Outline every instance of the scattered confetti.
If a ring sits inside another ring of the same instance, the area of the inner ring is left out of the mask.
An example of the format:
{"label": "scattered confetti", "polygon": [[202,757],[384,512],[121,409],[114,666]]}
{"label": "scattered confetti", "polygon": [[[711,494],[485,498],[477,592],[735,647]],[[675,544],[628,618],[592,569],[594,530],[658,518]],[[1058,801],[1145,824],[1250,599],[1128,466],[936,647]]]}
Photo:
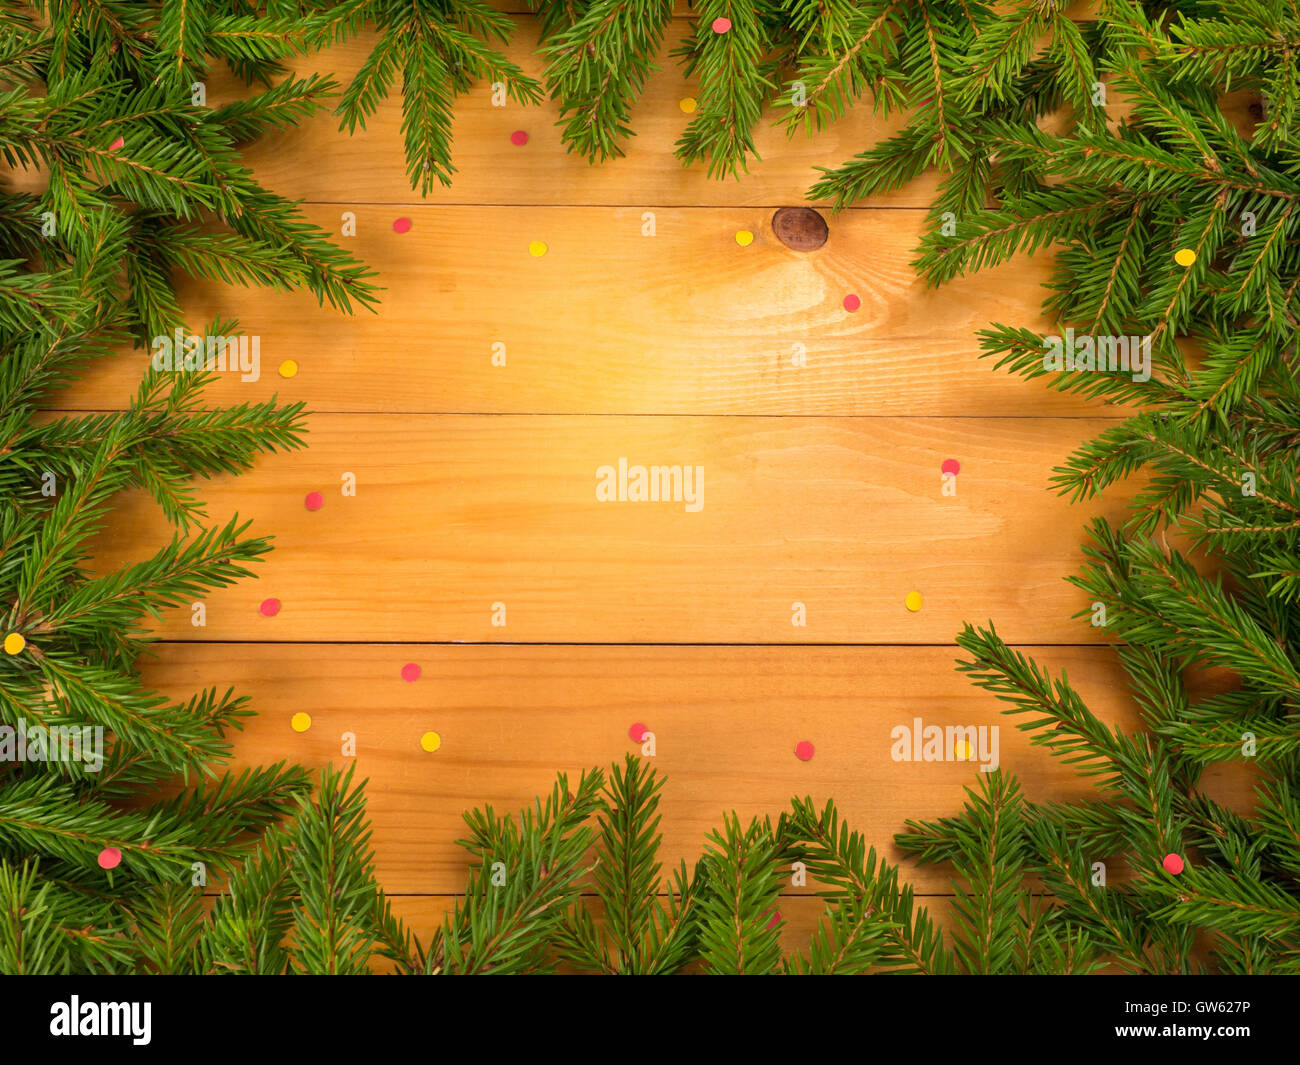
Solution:
{"label": "scattered confetti", "polygon": [[1177,264],[1184,267],[1189,267],[1195,263],[1197,257],[1195,251],[1189,248],[1182,248],[1177,251],[1174,257]]}
{"label": "scattered confetti", "polygon": [[110,145],[109,151],[116,151],[124,147],[124,138],[119,135]]}
{"label": "scattered confetti", "polygon": [[713,31],[718,34],[725,34],[732,28],[732,24],[730,20],[724,17],[718,17],[713,21],[712,26]]}
{"label": "scattered confetti", "polygon": [[312,721],[310,715],[304,712],[300,712],[294,714],[291,718],[290,724],[293,731],[301,733],[306,731],[311,727]]}
{"label": "scattered confetti", "polygon": [[1168,872],[1174,875],[1181,874],[1184,868],[1184,861],[1178,854],[1170,853],[1165,856],[1162,863],[1164,869]]}
{"label": "scattered confetti", "polygon": [[404,681],[409,682],[413,682],[419,679],[421,675],[421,667],[415,663],[406,663],[401,670],[401,676]]}
{"label": "scattered confetti", "polygon": [[796,757],[803,761],[810,761],[814,754],[814,745],[808,741],[800,741],[795,748]]}
{"label": "scattered confetti", "polygon": [[941,464],[941,473],[957,475],[960,471],[960,463],[954,459],[947,459]]}
{"label": "scattered confetti", "polygon": [[293,360],[286,360],[279,364],[278,371],[280,376],[287,379],[295,376],[298,372],[298,364]]}
{"label": "scattered confetti", "polygon": [[635,742],[639,743],[643,741],[645,734],[648,730],[647,726],[643,723],[637,722],[632,725],[628,730],[629,737]]}
{"label": "scattered confetti", "polygon": [[742,246],[748,246],[754,241],[754,235],[751,231],[745,230],[740,230],[735,235],[735,239],[738,245]]}
{"label": "scattered confetti", "polygon": [[324,499],[322,493],[318,491],[314,491],[307,494],[304,501],[306,509],[310,511],[315,511],[323,508]]}
{"label": "scattered confetti", "polygon": [[441,738],[439,734],[432,731],[424,733],[421,737],[420,744],[423,750],[429,753],[433,753],[439,749],[441,745]]}
{"label": "scattered confetti", "polygon": [[99,854],[97,858],[98,865],[102,868],[108,870],[115,868],[120,865],[122,858],[121,852],[118,848],[110,847],[105,847]]}
{"label": "scattered confetti", "polygon": [[403,234],[409,231],[412,225],[411,219],[406,217],[398,217],[392,224],[393,231],[399,234]]}
{"label": "scattered confetti", "polygon": [[695,113],[697,106],[697,100],[692,97],[685,97],[680,100],[678,105],[681,111],[687,114]]}
{"label": "scattered confetti", "polygon": [[528,132],[521,130],[517,130],[511,133],[510,138],[511,143],[516,146],[523,146],[527,144],[529,139]]}
{"label": "scattered confetti", "polygon": [[546,243],[541,241],[534,241],[529,243],[529,253],[534,257],[540,257],[545,255],[548,251],[548,247]]}
{"label": "scattered confetti", "polygon": [[780,924],[782,919],[779,909],[771,911],[771,916],[767,924],[767,929],[771,929],[774,928]]}
{"label": "scattered confetti", "polygon": [[267,598],[260,604],[259,609],[261,614],[268,617],[273,617],[277,615],[280,609],[281,605],[280,601],[276,598]]}
{"label": "scattered confetti", "polygon": [[922,597],[920,593],[916,592],[909,592],[905,598],[905,605],[908,610],[912,612],[916,612],[920,610],[922,606]]}
{"label": "scattered confetti", "polygon": [[12,655],[16,655],[22,652],[27,644],[25,638],[22,634],[15,632],[11,632],[5,637],[3,645],[5,653]]}
{"label": "scattered confetti", "polygon": [[861,299],[855,294],[850,294],[844,297],[843,304],[844,308],[851,312],[857,311],[861,305]]}

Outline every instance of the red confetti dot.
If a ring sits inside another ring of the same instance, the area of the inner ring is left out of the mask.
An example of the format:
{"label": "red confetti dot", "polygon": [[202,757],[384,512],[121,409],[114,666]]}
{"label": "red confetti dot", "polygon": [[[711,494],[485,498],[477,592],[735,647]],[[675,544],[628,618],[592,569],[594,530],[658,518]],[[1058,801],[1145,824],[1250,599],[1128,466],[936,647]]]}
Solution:
{"label": "red confetti dot", "polygon": [[635,742],[642,742],[648,729],[645,724],[639,722],[633,724],[628,731],[629,737]]}
{"label": "red confetti dot", "polygon": [[1184,861],[1178,854],[1170,853],[1165,856],[1162,863],[1164,869],[1171,874],[1178,875],[1184,870]]}
{"label": "red confetti dot", "polygon": [[317,491],[314,491],[307,494],[304,501],[306,509],[313,511],[319,510],[323,505],[323,494]]}
{"label": "red confetti dot", "polygon": [[712,28],[715,33],[722,34],[726,33],[732,28],[732,24],[730,20],[724,17],[719,17],[713,21]]}
{"label": "red confetti dot", "polygon": [[521,146],[526,145],[529,139],[528,132],[521,130],[516,130],[510,134],[511,143],[516,146]]}
{"label": "red confetti dot", "polygon": [[124,146],[124,138],[118,136],[110,145],[110,151],[116,151],[120,149]]}
{"label": "red confetti dot", "polygon": [[281,604],[277,598],[268,598],[261,603],[259,609],[261,614],[268,617],[272,617],[278,614]]}
{"label": "red confetti dot", "polygon": [[861,299],[855,294],[849,294],[844,298],[843,303],[844,308],[851,312],[857,311],[861,305]]}
{"label": "red confetti dot", "polygon": [[800,741],[795,748],[795,754],[800,760],[807,761],[813,757],[814,753],[814,745],[808,741]]}
{"label": "red confetti dot", "polygon": [[947,459],[941,464],[941,473],[957,475],[960,470],[960,463],[954,459]]}
{"label": "red confetti dot", "polygon": [[410,230],[412,223],[410,219],[406,217],[400,217],[393,222],[392,227],[393,231],[400,234],[406,233]]}
{"label": "red confetti dot", "polygon": [[122,855],[119,849],[111,847],[107,847],[100,852],[97,859],[98,865],[105,870],[116,868],[121,863]]}
{"label": "red confetti dot", "polygon": [[407,682],[413,682],[419,679],[421,675],[421,667],[415,663],[408,663],[402,667],[401,672],[402,679]]}
{"label": "red confetti dot", "polygon": [[781,914],[779,910],[771,910],[771,916],[767,924],[767,929],[772,929],[779,925],[781,921]]}

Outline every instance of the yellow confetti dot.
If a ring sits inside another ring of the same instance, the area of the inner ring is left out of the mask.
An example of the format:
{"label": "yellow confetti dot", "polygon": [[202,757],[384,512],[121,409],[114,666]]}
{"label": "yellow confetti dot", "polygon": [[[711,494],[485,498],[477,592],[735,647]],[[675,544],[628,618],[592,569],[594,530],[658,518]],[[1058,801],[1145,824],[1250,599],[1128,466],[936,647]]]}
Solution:
{"label": "yellow confetti dot", "polygon": [[545,255],[548,251],[548,247],[546,243],[541,241],[534,241],[529,243],[529,253],[534,257],[540,257]]}
{"label": "yellow confetti dot", "polygon": [[290,723],[293,730],[300,733],[308,730],[311,726],[312,721],[310,715],[304,712],[300,712],[293,715]]}
{"label": "yellow confetti dot", "polygon": [[278,370],[279,374],[284,378],[293,378],[298,372],[298,364],[293,360],[286,360],[279,365]]}
{"label": "yellow confetti dot", "polygon": [[747,246],[753,242],[754,238],[754,234],[747,230],[741,230],[736,233],[735,238],[736,242],[741,246]]}
{"label": "yellow confetti dot", "polygon": [[420,744],[423,750],[430,753],[437,751],[441,745],[441,738],[438,733],[430,731],[423,734],[420,740]]}
{"label": "yellow confetti dot", "polygon": [[697,108],[697,102],[695,98],[689,97],[679,100],[679,107],[682,112],[689,114],[694,113]]}
{"label": "yellow confetti dot", "polygon": [[954,754],[957,759],[962,761],[966,761],[971,759],[973,755],[973,751],[970,743],[966,741],[958,741],[954,746]]}
{"label": "yellow confetti dot", "polygon": [[917,592],[910,592],[905,598],[905,605],[908,610],[912,612],[916,612],[920,610],[922,605],[922,596]]}
{"label": "yellow confetti dot", "polygon": [[26,645],[26,640],[20,633],[12,632],[5,637],[3,645],[5,652],[10,655],[16,655],[22,652]]}
{"label": "yellow confetti dot", "polygon": [[1177,264],[1184,267],[1189,267],[1195,263],[1197,257],[1195,251],[1189,248],[1182,248],[1177,251],[1174,257]]}

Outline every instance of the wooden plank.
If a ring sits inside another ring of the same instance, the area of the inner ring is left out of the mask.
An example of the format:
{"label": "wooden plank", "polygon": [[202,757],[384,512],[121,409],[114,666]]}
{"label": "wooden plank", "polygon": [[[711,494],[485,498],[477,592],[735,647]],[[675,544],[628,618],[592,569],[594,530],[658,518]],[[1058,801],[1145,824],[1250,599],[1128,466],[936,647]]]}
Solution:
{"label": "wooden plank", "polygon": [[[485,80],[456,100],[451,155],[457,170],[451,187],[434,186],[427,203],[671,205],[801,204],[819,174],[816,168],[837,166],[903,127],[905,115],[877,118],[868,103],[810,137],[800,129],[793,138],[774,124],[771,108],[754,131],[758,158],[743,181],[709,179],[703,162],[684,167],[672,152],[691,119],[678,102],[699,93],[697,78],[684,78],[681,63],[669,53],[693,27],[693,20],[674,20],[628,123],[635,135],[624,144],[626,155],[592,167],[583,157],[568,152],[561,138],[558,103],[547,98],[538,106],[493,106],[491,85]],[[283,194],[315,202],[419,203],[406,175],[399,79],[392,94],[351,138],[340,133],[337,116],[319,115],[288,132],[272,134],[250,147],[246,155],[262,180]],[[327,72],[346,86],[369,54],[376,37],[368,33],[342,45],[291,64],[299,73]],[[537,48],[539,29],[536,17],[520,15],[513,39],[503,52],[529,75],[541,81],[545,63]],[[875,202],[879,206],[929,206],[939,180],[933,171],[904,188]],[[209,100],[219,104],[232,87],[217,81]],[[519,128],[530,134],[523,148],[512,145],[509,135]]]}
{"label": "wooden plank", "polygon": [[[705,162],[683,166],[673,153],[691,118],[678,104],[699,94],[698,79],[684,77],[682,64],[670,53],[694,27],[694,18],[673,20],[651,73],[628,122],[635,135],[622,144],[626,155],[593,165],[565,148],[557,102],[547,98],[538,106],[493,106],[491,87],[486,80],[455,100],[451,157],[457,169],[450,187],[436,185],[424,202],[447,203],[626,205],[801,205],[823,170],[837,168],[905,127],[908,111],[877,116],[868,97],[839,119],[810,134],[800,125],[791,136],[782,123],[783,112],[768,106],[753,133],[757,156],[741,180],[709,179]],[[358,200],[392,204],[420,202],[406,175],[399,86],[351,138],[341,135],[337,116],[318,115],[292,130],[272,134],[249,147],[246,156],[262,180],[281,193],[313,202],[348,203]],[[299,73],[328,72],[346,86],[369,54],[377,38],[369,32],[349,42],[289,64]],[[541,81],[546,62],[537,51],[539,21],[531,15],[515,15],[516,31],[504,53],[530,76]],[[929,208],[942,176],[933,168],[899,189],[872,198],[871,206]],[[1235,93],[1224,96],[1224,112],[1243,135],[1250,133],[1256,120],[1248,111],[1254,95]],[[209,99],[216,104],[248,91],[226,79],[214,78]],[[1132,104],[1112,87],[1106,111],[1115,122],[1128,114]],[[1044,119],[1045,128],[1060,130],[1068,116],[1062,112]],[[527,146],[515,147],[508,138],[518,128],[530,134]]]}
{"label": "wooden plank", "polygon": [[[923,219],[918,212],[852,211],[832,220],[829,244],[812,254],[788,250],[772,235],[770,208],[654,209],[656,236],[642,236],[642,209],[462,207],[396,209],[356,204],[358,236],[339,240],[379,270],[385,291],[379,314],[340,315],[319,308],[311,297],[206,284],[183,288],[189,329],[201,331],[216,318],[238,318],[243,332],[260,337],[258,380],[227,371],[206,396],[209,403],[234,403],[280,395],[321,412],[934,415],[1083,415],[1117,410],[1024,381],[980,358],[976,332],[995,320],[1050,331],[1037,306],[1047,262],[1021,259],[938,290],[926,288],[910,266]],[[151,354],[143,349],[93,364],[79,384],[49,401],[61,409],[86,409],[127,403]],[[308,217],[337,231],[340,211],[316,207]],[[284,360],[295,361],[300,372],[289,381],[276,372]],[[390,225],[399,214],[413,221],[410,232],[396,235]],[[734,234],[744,228],[756,234],[753,245],[738,247]],[[541,259],[528,253],[534,239],[549,245]],[[856,313],[842,306],[849,293],[862,301]]]}
{"label": "wooden plank", "polygon": [[[1081,528],[1094,512],[1120,518],[1123,503],[1071,505],[1046,489],[1051,469],[1105,423],[1040,419],[882,419],[537,417],[318,415],[304,452],[265,459],[249,474],[199,486],[216,522],[236,512],[255,521],[254,532],[276,537],[276,549],[252,580],[215,593],[207,601],[206,628],[192,627],[189,608],[170,613],[161,633],[175,639],[574,642],[949,643],[964,621],[992,618],[1010,642],[1101,642],[1102,631],[1072,618],[1088,601],[1062,578],[1079,567]],[[170,534],[151,499],[125,497],[117,515],[118,533],[97,544],[100,568],[148,557]],[[619,460],[648,467],[682,467],[680,502],[601,502],[596,495],[602,466],[617,480]],[[955,497],[942,496],[940,464],[950,457],[962,463]],[[283,601],[278,617],[260,617],[257,605],[268,596]],[[323,510],[306,512],[302,499],[313,489],[325,493]],[[688,467],[702,492],[693,504],[683,482]],[[924,597],[920,612],[906,610],[904,598],[914,590]],[[345,474],[356,475],[356,497],[340,494]]]}
{"label": "wooden plank", "polygon": [[[704,162],[683,167],[673,151],[690,120],[678,103],[700,91],[696,79],[684,79],[680,63],[669,53],[692,28],[694,20],[678,18],[671,23],[654,70],[632,111],[629,124],[635,135],[624,143],[625,155],[592,166],[562,143],[558,104],[549,98],[536,106],[492,106],[491,84],[483,81],[455,101],[452,128],[452,160],[457,169],[450,187],[436,186],[426,198],[411,188],[406,176],[400,80],[363,129],[348,136],[328,110],[289,130],[274,132],[247,147],[245,157],[263,182],[287,196],[312,202],[348,205],[367,202],[393,204],[433,203],[722,206],[799,205],[821,175],[818,168],[834,169],[902,129],[908,112],[877,117],[869,101],[860,102],[839,120],[810,135],[800,128],[790,137],[773,108],[767,108],[753,136],[758,154],[741,180],[709,179]],[[297,74],[327,73],[346,86],[372,50],[377,35],[369,31],[348,42],[287,64]],[[504,54],[532,77],[541,79],[545,63],[537,52],[538,20],[532,15],[515,14],[516,34]],[[929,208],[942,175],[931,169],[900,189],[873,197],[870,206]],[[1223,111],[1238,130],[1247,135],[1257,121],[1248,109],[1256,96],[1238,92],[1224,96]],[[210,106],[248,95],[252,91],[223,72],[213,70],[207,87]],[[1130,106],[1114,91],[1107,112],[1117,122]],[[42,177],[38,172],[17,175],[18,188],[40,188]],[[529,133],[527,146],[514,147],[509,135],[519,128]],[[1046,128],[1060,128],[1064,115],[1045,118]]]}
{"label": "wooden plank", "polygon": [[[836,167],[904,127],[905,113],[876,117],[869,102],[819,131],[787,133],[770,107],[754,130],[757,155],[741,181],[708,177],[706,162],[684,167],[673,151],[691,119],[679,102],[699,94],[698,80],[684,77],[681,63],[669,53],[692,28],[694,20],[676,19],[669,25],[653,71],[631,112],[629,126],[635,134],[623,143],[624,155],[594,164],[566,149],[557,103],[546,96],[541,104],[493,106],[491,82],[483,80],[455,100],[451,139],[454,174],[451,186],[436,184],[426,198],[411,187],[406,174],[400,77],[363,128],[346,135],[331,108],[288,130],[270,132],[244,149],[244,156],[263,182],[283,195],[316,203],[444,203],[610,205],[798,205],[821,175],[817,167]],[[379,39],[369,30],[350,41],[285,63],[297,75],[327,74],[346,87]],[[503,54],[540,82],[546,62],[536,50],[540,26],[536,16],[515,14],[516,32]],[[875,207],[928,207],[939,184],[939,173],[930,170],[902,189],[873,199]],[[217,106],[255,93],[224,70],[213,70],[207,83],[208,105]],[[520,128],[529,134],[527,146],[515,147],[509,135]],[[19,178],[20,188],[40,186],[39,172]]]}
{"label": "wooden plank", "polygon": [[[891,840],[907,821],[955,814],[979,774],[974,762],[894,762],[892,730],[896,725],[998,725],[998,760],[1033,800],[1065,800],[1093,795],[1096,790],[1028,741],[999,710],[1002,704],[956,671],[957,648],[604,647],[167,644],[144,670],[145,679],[180,698],[213,683],[249,695],[258,714],[235,740],[238,765],[265,764],[284,758],[309,766],[343,765],[342,735],[355,733],[357,774],[366,778],[379,878],[387,891],[453,893],[464,890],[467,857],[453,842],[463,834],[462,811],[484,803],[513,813],[550,788],[559,770],[571,775],[641,752],[628,736],[629,725],[640,721],[655,732],[655,768],[668,777],[662,803],[665,863],[697,857],[705,836],[731,808],[743,818],[778,814],[795,794],[836,800],[843,817],[892,861],[900,860]],[[1132,731],[1139,723],[1115,656],[1109,649],[1032,647],[1024,651],[1057,675],[1062,669],[1101,718]],[[1233,765],[1208,774],[1217,795],[1250,809],[1250,792]],[[922,892],[949,892],[946,871],[909,868],[908,879]],[[296,734],[288,723],[298,711],[312,715],[310,730]],[[408,661],[422,666],[421,679],[407,684],[399,672]],[[422,751],[420,736],[437,731],[442,746],[432,754]],[[811,761],[796,759],[793,747],[804,739],[816,747]]]}

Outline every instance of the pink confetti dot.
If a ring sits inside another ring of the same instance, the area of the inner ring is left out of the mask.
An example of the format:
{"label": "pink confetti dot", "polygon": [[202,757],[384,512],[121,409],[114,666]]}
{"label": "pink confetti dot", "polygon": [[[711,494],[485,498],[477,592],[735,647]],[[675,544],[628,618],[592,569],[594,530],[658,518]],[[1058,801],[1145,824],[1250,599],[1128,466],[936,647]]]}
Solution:
{"label": "pink confetti dot", "polygon": [[393,222],[392,227],[393,231],[399,234],[403,234],[409,231],[412,224],[411,219],[404,217],[400,217]]}
{"label": "pink confetti dot", "polygon": [[803,761],[811,760],[814,754],[814,745],[808,741],[801,741],[796,745],[795,750],[796,757]]}
{"label": "pink confetti dot", "polygon": [[404,681],[409,682],[413,682],[419,679],[421,675],[421,667],[415,663],[406,663],[401,670],[401,676]]}
{"label": "pink confetti dot", "polygon": [[781,914],[779,910],[771,910],[771,916],[767,924],[767,929],[771,929],[777,927],[781,921]]}
{"label": "pink confetti dot", "polygon": [[516,146],[523,146],[527,144],[529,139],[528,132],[521,130],[517,130],[511,133],[510,138],[511,143]]}
{"label": "pink confetti dot", "polygon": [[304,501],[306,509],[310,511],[320,510],[324,503],[322,492],[314,491],[307,494]]}
{"label": "pink confetti dot", "polygon": [[645,724],[639,722],[633,724],[628,730],[629,737],[635,742],[641,743],[648,729]]}
{"label": "pink confetti dot", "polygon": [[1171,874],[1178,875],[1184,870],[1184,861],[1178,854],[1170,853],[1164,857],[1162,864],[1164,869]]}
{"label": "pink confetti dot", "polygon": [[732,24],[730,20],[724,17],[719,17],[714,20],[712,24],[713,31],[718,34],[725,34],[732,28]]}
{"label": "pink confetti dot", "polygon": [[941,473],[957,475],[960,470],[960,463],[954,459],[947,459],[941,464]]}
{"label": "pink confetti dot", "polygon": [[281,605],[280,601],[276,598],[268,598],[261,603],[259,609],[261,614],[268,617],[273,617],[277,615],[280,609]]}
{"label": "pink confetti dot", "polygon": [[98,865],[105,870],[116,868],[121,863],[122,855],[119,849],[111,847],[106,847],[99,854],[97,858]]}
{"label": "pink confetti dot", "polygon": [[120,149],[124,146],[124,138],[118,136],[110,145],[109,151],[116,151]]}
{"label": "pink confetti dot", "polygon": [[851,312],[857,311],[861,305],[861,299],[855,294],[849,294],[844,298],[843,303],[844,308]]}

